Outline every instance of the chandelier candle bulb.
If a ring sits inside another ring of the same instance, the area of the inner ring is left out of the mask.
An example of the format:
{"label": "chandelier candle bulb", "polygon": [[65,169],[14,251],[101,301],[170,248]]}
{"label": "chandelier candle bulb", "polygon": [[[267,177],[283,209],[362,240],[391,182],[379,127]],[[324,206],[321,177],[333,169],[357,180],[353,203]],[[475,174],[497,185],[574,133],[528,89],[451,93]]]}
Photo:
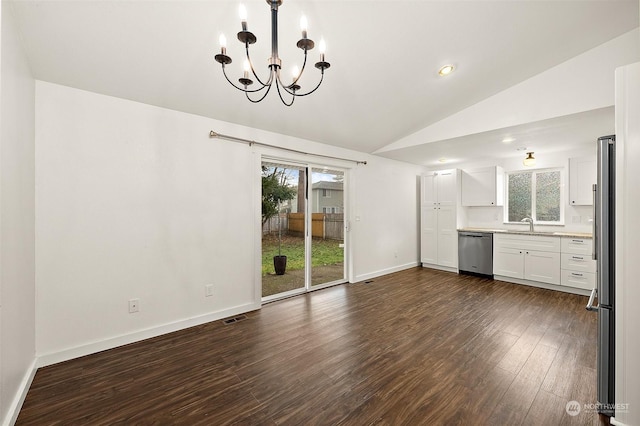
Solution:
{"label": "chandelier candle bulb", "polygon": [[240,4],[239,7],[239,14],[241,21],[242,29],[243,31],[247,31],[247,12],[246,8],[244,4]]}
{"label": "chandelier candle bulb", "polygon": [[323,62],[325,61],[325,58],[326,44],[324,39],[321,39],[319,45],[320,57],[320,61]]}
{"label": "chandelier candle bulb", "polygon": [[226,36],[223,34],[221,34],[219,38],[219,41],[221,49],[221,53],[222,55],[226,55],[226,42],[227,44]]}
{"label": "chandelier candle bulb", "polygon": [[246,80],[249,77],[250,65],[249,61],[247,60],[245,60],[244,63],[244,72],[243,76]]}
{"label": "chandelier candle bulb", "polygon": [[302,32],[302,37],[303,39],[307,39],[307,32],[308,24],[306,16],[303,15],[300,20],[300,25]]}

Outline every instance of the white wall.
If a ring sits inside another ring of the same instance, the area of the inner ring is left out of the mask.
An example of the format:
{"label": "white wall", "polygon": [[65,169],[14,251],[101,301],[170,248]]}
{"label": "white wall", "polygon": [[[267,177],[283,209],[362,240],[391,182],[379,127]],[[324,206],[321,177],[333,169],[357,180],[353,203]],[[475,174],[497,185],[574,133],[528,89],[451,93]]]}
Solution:
{"label": "white wall", "polygon": [[[351,210],[360,214],[362,221],[352,223],[355,279],[418,264],[416,180],[419,167],[196,116],[38,81],[36,85],[36,331],[37,352],[43,365],[190,325],[258,308],[260,303],[254,267],[260,247],[256,247],[256,223],[259,219],[259,155],[255,147],[207,137],[211,131],[319,153],[368,160],[371,164],[357,167],[352,173],[355,198]],[[128,299],[140,298],[140,313],[128,314]],[[204,285],[214,284],[214,297],[204,298]],[[400,208],[389,209],[389,200]],[[378,209],[369,213],[370,205]]]}
{"label": "white wall", "polygon": [[0,302],[0,375],[1,381],[0,404],[0,421],[11,423],[20,405],[34,373],[35,349],[35,325],[34,228],[34,82],[22,48],[10,5],[3,1],[1,7],[0,128]]}
{"label": "white wall", "polygon": [[640,320],[640,313],[637,307],[637,302],[640,298],[640,290],[637,266],[640,261],[640,220],[638,214],[640,203],[640,173],[637,168],[640,157],[640,123],[637,119],[640,115],[640,62],[616,70],[616,228],[615,292],[616,308],[615,316],[616,326],[615,359],[615,403],[628,405],[626,410],[616,409],[615,425],[640,425],[640,366],[638,362],[640,355],[640,344],[637,325]]}
{"label": "white wall", "polygon": [[355,199],[355,208],[351,216],[353,226],[355,281],[360,281],[417,265],[419,254],[419,194],[417,190],[417,176],[422,173],[422,168],[369,155],[367,166],[358,167],[355,172],[356,188],[352,192]]}

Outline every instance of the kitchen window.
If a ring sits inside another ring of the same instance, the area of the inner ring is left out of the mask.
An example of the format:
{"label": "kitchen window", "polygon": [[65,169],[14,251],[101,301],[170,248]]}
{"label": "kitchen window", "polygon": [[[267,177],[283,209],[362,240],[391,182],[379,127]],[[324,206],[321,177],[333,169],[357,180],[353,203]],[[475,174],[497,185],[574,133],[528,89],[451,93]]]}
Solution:
{"label": "kitchen window", "polygon": [[505,222],[519,223],[524,217],[531,217],[535,223],[562,225],[564,209],[561,201],[563,194],[562,169],[542,169],[531,171],[521,171],[507,173]]}

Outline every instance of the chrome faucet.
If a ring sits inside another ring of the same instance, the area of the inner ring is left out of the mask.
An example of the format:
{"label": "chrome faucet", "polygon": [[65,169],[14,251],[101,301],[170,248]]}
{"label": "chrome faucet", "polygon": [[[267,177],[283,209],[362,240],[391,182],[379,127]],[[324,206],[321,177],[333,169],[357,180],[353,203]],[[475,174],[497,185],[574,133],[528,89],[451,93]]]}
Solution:
{"label": "chrome faucet", "polygon": [[530,229],[529,230],[530,232],[534,232],[534,222],[532,218],[530,217],[526,217],[522,219],[521,222],[528,222],[529,224]]}

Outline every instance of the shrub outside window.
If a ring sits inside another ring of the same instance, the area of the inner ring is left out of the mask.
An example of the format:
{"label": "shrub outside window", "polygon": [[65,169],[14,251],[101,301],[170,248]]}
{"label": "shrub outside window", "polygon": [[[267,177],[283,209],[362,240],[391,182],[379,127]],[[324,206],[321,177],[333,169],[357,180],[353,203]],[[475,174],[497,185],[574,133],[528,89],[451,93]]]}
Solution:
{"label": "shrub outside window", "polygon": [[562,225],[563,221],[563,205],[562,200],[563,186],[561,169],[541,169],[539,170],[511,172],[507,174],[507,205],[505,211],[505,221],[510,222],[519,222],[526,217],[531,217],[535,223]]}

